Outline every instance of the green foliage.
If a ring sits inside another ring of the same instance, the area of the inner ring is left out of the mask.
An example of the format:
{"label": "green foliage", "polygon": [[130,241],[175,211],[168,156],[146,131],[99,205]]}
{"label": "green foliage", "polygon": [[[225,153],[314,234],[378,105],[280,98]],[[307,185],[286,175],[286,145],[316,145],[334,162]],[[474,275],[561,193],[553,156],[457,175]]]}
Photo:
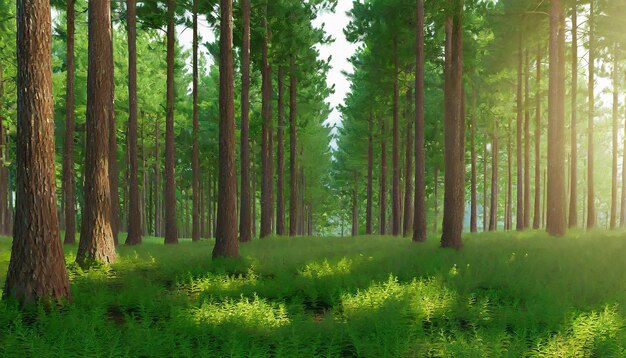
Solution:
{"label": "green foliage", "polygon": [[[119,247],[120,260],[114,265],[84,272],[74,265],[69,268],[74,302],[62,308],[31,307],[22,311],[9,302],[0,303],[0,355],[5,356],[260,356],[294,357],[299,356],[354,356],[377,357],[420,356],[496,357],[543,356],[560,357],[583,356],[620,357],[626,354],[624,321],[626,311],[623,232],[581,234],[576,232],[558,240],[536,232],[468,235],[464,251],[438,250],[435,239],[419,246],[407,240],[384,237],[269,239],[242,246],[242,260],[210,260],[212,241],[182,242],[178,247],[163,247],[159,239],[149,238],[142,247]],[[0,239],[0,276],[5,274],[9,258],[10,239]],[[73,262],[73,247],[67,247],[67,262]]]}

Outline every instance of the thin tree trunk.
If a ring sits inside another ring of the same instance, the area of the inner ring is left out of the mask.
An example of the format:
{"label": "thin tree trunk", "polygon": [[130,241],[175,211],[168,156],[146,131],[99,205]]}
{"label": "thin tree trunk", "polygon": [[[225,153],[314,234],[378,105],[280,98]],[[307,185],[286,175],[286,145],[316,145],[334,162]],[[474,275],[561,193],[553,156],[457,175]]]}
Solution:
{"label": "thin tree trunk", "polygon": [[512,126],[510,117],[509,117],[507,138],[508,140],[507,147],[507,162],[508,166],[507,187],[507,195],[505,211],[505,230],[512,230],[512,157],[512,149],[511,132]]}
{"label": "thin tree trunk", "polygon": [[[357,172],[355,169],[353,172],[353,182],[354,186],[353,190],[352,207],[352,236],[358,236],[358,177]],[[308,222],[308,215],[307,217],[307,224]]]}
{"label": "thin tree trunk", "polygon": [[128,217],[128,235],[126,241],[126,245],[135,245],[140,244],[142,240],[141,223],[141,217],[139,203],[138,161],[137,118],[137,90],[136,47],[136,0],[127,0],[128,49],[129,77],[128,76],[129,102],[128,142],[130,161],[129,194],[129,202],[130,211]]}
{"label": "thin tree trunk", "polygon": [[413,122],[412,113],[412,103],[414,99],[411,86],[408,87],[406,100],[407,106],[406,114],[407,128],[406,143],[404,177],[405,186],[404,189],[404,209],[403,232],[403,236],[405,237],[412,233],[413,229],[413,194],[412,177],[414,173],[412,165],[413,165],[413,157],[414,151],[412,127]]}
{"label": "thin tree trunk", "polygon": [[517,127],[516,149],[516,173],[517,177],[516,184],[516,230],[520,231],[524,229],[524,175],[522,146],[523,136],[523,126],[524,122],[523,113],[523,99],[522,94],[523,82],[523,57],[522,36],[520,31],[518,38],[518,57],[517,80],[517,119],[516,123]]}
{"label": "thin tree trunk", "polygon": [[434,181],[434,233],[438,235],[438,231],[439,217],[438,219],[439,211],[438,193],[439,189],[439,168],[437,167],[435,168]]}
{"label": "thin tree trunk", "polygon": [[417,20],[416,54],[415,96],[415,188],[414,207],[413,230],[413,241],[418,242],[422,242],[426,240],[426,219],[425,196],[425,157],[424,148],[425,144],[424,133],[424,67],[425,60],[424,43],[425,32],[424,0],[417,0],[416,15]]}
{"label": "thin tree trunk", "polygon": [[368,157],[367,180],[367,192],[366,215],[366,235],[372,235],[372,219],[373,189],[373,116],[370,111],[368,122]]}
{"label": "thin tree trunk", "polygon": [[548,157],[547,200],[547,216],[546,220],[547,230],[550,235],[557,236],[563,236],[566,230],[565,211],[564,130],[564,79],[565,75],[564,46],[565,38],[564,13],[560,0],[552,0],[550,12],[550,76],[548,106],[549,111],[548,130]]}
{"label": "thin tree trunk", "polygon": [[54,145],[54,131],[53,112],[51,52],[51,17],[49,1],[37,0],[17,0],[17,7],[17,162],[17,183],[16,222],[10,262],[3,292],[4,298],[14,298],[24,304],[34,302],[41,299],[49,299],[59,303],[70,299],[69,285],[60,238],[55,195],[56,191]]}
{"label": "thin tree trunk", "polygon": [[159,135],[159,119],[157,115],[155,118],[155,150],[154,181],[154,225],[154,236],[158,238],[161,234],[160,226],[160,222],[159,189],[160,172]]}
{"label": "thin tree trunk", "polygon": [[476,91],[474,88],[473,101],[471,120],[471,131],[470,136],[471,144],[470,148],[471,156],[471,190],[470,195],[471,199],[470,208],[471,208],[470,215],[470,230],[473,234],[477,232],[477,186],[477,173],[476,154],[475,141],[476,113]]}
{"label": "thin tree trunk", "polygon": [[[65,231],[64,244],[75,244],[76,222],[76,198],[75,191],[73,151],[75,122],[74,87],[75,60],[74,51],[75,25],[75,0],[68,0],[66,4],[67,29],[66,42],[66,63],[67,69],[65,114],[66,112],[64,153],[63,158],[63,182]],[[6,205],[6,198],[0,198],[2,205]],[[7,183],[3,181],[2,190],[4,192]],[[4,145],[4,127],[1,134]],[[2,173],[6,176],[5,170],[3,166]],[[0,87],[2,81],[0,77]],[[3,214],[7,210],[2,210]]]}
{"label": "thin tree trunk", "polygon": [[289,119],[290,123],[290,215],[289,213],[290,223],[289,236],[295,236],[297,231],[298,212],[297,197],[298,189],[296,177],[297,169],[297,156],[296,152],[297,146],[296,120],[297,110],[297,104],[296,99],[297,91],[297,81],[295,63],[295,57],[293,54],[290,59],[290,115]]}
{"label": "thin tree trunk", "polygon": [[491,150],[492,154],[491,177],[491,189],[490,206],[489,231],[497,231],[498,221],[498,152],[498,126],[497,119],[494,123],[494,128],[492,140],[492,146]]}
{"label": "thin tree trunk", "polygon": [[268,17],[267,3],[266,5],[264,22],[265,24],[265,35],[262,41],[262,115],[263,119],[262,128],[262,146],[261,153],[262,170],[261,200],[261,219],[260,238],[264,238],[272,234],[273,189],[272,147],[271,143],[273,134],[272,127],[272,96],[271,67],[268,56],[269,39],[270,35],[267,16]]}
{"label": "thin tree trunk", "polygon": [[589,26],[589,69],[588,94],[589,98],[588,105],[588,139],[587,180],[587,229],[593,229],[596,225],[595,191],[594,184],[594,133],[595,99],[594,89],[595,85],[595,58],[594,13],[594,0],[590,0],[590,15],[588,20]]}
{"label": "thin tree trunk", "polygon": [[381,117],[380,122],[380,138],[381,154],[380,177],[379,204],[379,232],[381,236],[386,234],[386,189],[386,140],[385,121],[383,117]]}
{"label": "thin tree trunk", "polygon": [[81,235],[76,260],[79,265],[86,267],[96,262],[111,263],[116,259],[116,255],[112,227],[115,223],[112,219],[110,179],[109,161],[110,157],[110,135],[111,115],[113,108],[112,86],[113,66],[110,7],[110,0],[89,2],[88,20],[89,36],[87,99],[85,176],[84,193],[84,205],[82,215]]}
{"label": "thin tree trunk", "polygon": [[207,236],[209,239],[213,238],[213,226],[214,218],[213,214],[214,200],[213,179],[212,175],[209,176],[208,185],[208,225],[207,229],[208,231]]}
{"label": "thin tree trunk", "polygon": [[147,215],[147,211],[150,209],[147,205],[146,195],[146,191],[148,186],[146,164],[145,132],[145,114],[142,110],[141,121],[141,133],[142,173],[141,201],[141,213],[142,221],[141,234],[145,236],[148,232]]}
{"label": "thin tree trunk", "polygon": [[577,186],[578,182],[577,175],[577,166],[578,162],[577,147],[578,136],[577,131],[577,108],[578,72],[578,50],[577,19],[577,1],[574,1],[572,8],[572,81],[571,93],[572,98],[571,105],[571,155],[570,179],[571,183],[570,188],[569,213],[569,227],[572,228],[578,226],[577,219],[578,214],[577,205]]}
{"label": "thin tree trunk", "polygon": [[400,234],[401,219],[400,198],[400,174],[399,151],[399,90],[398,79],[399,75],[398,60],[398,47],[397,40],[394,40],[393,49],[394,47],[394,75],[393,98],[393,108],[392,161],[392,170],[393,174],[392,181],[392,235],[396,236]]}
{"label": "thin tree trunk", "polygon": [[613,93],[612,134],[612,184],[611,197],[610,220],[610,228],[612,229],[616,227],[617,221],[617,193],[618,149],[618,112],[619,100],[618,93],[619,89],[618,74],[617,45],[614,43],[613,56],[613,82],[614,86]]}
{"label": "thin tree trunk", "polygon": [[533,229],[539,229],[541,225],[541,60],[542,56],[540,46],[537,50],[536,67],[536,86],[535,101],[536,105],[535,120],[535,126],[534,130],[535,136],[535,175],[534,208]]}
{"label": "thin tree trunk", "polygon": [[252,228],[252,236],[256,238],[257,232],[257,180],[256,163],[254,157],[254,153],[252,153],[252,187],[251,191],[252,195],[251,197],[252,201],[252,218],[251,222]]}
{"label": "thin tree trunk", "polygon": [[[9,227],[8,221],[9,216],[8,203],[8,168],[7,166],[8,160],[6,161],[3,159],[8,157],[8,147],[6,141],[5,119],[2,114],[3,90],[3,68],[0,62],[0,160],[2,160],[0,164],[0,234],[5,235],[11,235],[8,229]],[[65,160],[65,153],[64,158]]]}
{"label": "thin tree trunk", "polygon": [[235,154],[234,98],[234,76],[232,46],[233,31],[232,16],[232,0],[221,0],[220,43],[220,91],[219,106],[220,110],[219,129],[219,180],[217,226],[216,242],[213,252],[213,257],[237,257],[239,253],[237,234],[237,213],[236,209],[237,201],[236,193],[237,189]]}
{"label": "thin tree trunk", "polygon": [[193,70],[193,115],[193,133],[192,156],[192,241],[199,241],[201,237],[200,228],[199,208],[200,194],[200,175],[199,152],[199,146],[198,142],[199,138],[198,99],[198,40],[198,0],[193,0],[193,40],[192,46],[193,58],[192,62]]}
{"label": "thin tree trunk", "polygon": [[530,208],[531,204],[530,193],[531,193],[530,188],[530,91],[529,84],[530,70],[529,51],[525,49],[525,68],[524,73],[525,73],[524,116],[524,191],[524,207],[523,224],[525,229],[530,229],[530,219],[531,215]]}
{"label": "thin tree trunk", "polygon": [[483,148],[483,199],[482,204],[483,228],[482,226],[483,232],[488,231],[487,209],[488,205],[487,200],[487,169],[488,164],[487,157],[487,144],[485,139],[485,142]]}
{"label": "thin tree trunk", "polygon": [[284,109],[283,100],[284,96],[283,89],[283,67],[279,65],[278,72],[278,116],[277,139],[277,189],[276,234],[281,236],[285,234],[285,209],[284,186],[284,141],[283,136],[284,114]]}
{"label": "thin tree trunk", "polygon": [[240,145],[241,167],[241,186],[240,221],[239,225],[240,237],[240,242],[248,242],[252,240],[251,206],[250,179],[250,154],[249,131],[249,124],[250,102],[249,98],[250,86],[250,0],[242,0],[241,4],[243,17],[243,31],[241,55],[242,88],[241,91],[241,141]]}
{"label": "thin tree trunk", "polygon": [[175,102],[174,89],[175,35],[174,12],[175,14],[175,0],[168,0],[167,48],[167,87],[166,120],[165,175],[165,244],[178,244],[177,229],[175,167],[175,153],[174,112]]}

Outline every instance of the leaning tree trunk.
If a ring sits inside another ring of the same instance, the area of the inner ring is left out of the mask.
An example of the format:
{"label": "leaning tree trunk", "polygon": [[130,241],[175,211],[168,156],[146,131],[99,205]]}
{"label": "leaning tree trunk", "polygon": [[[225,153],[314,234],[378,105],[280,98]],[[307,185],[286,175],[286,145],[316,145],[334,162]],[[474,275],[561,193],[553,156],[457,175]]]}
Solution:
{"label": "leaning tree trunk", "polygon": [[278,72],[278,101],[277,105],[278,109],[277,145],[277,170],[276,174],[277,178],[277,187],[276,220],[276,233],[281,236],[285,234],[285,209],[284,186],[284,141],[283,136],[284,114],[284,109],[283,100],[284,96],[283,89],[283,67],[279,65]]}
{"label": "leaning tree trunk", "polygon": [[594,92],[595,78],[595,55],[594,16],[594,0],[590,0],[590,4],[589,29],[589,68],[588,73],[589,77],[588,86],[588,94],[589,98],[588,105],[588,143],[587,174],[587,229],[593,229],[596,225],[595,191],[594,184],[594,128],[595,96]]}
{"label": "leaning tree trunk", "polygon": [[463,81],[463,0],[455,0],[451,31],[449,63],[446,67],[446,80],[444,134],[444,157],[445,161],[444,208],[442,227],[441,246],[459,249],[463,246],[462,237],[465,203],[465,117]]}
{"label": "leaning tree trunk", "polygon": [[239,253],[237,234],[237,213],[236,209],[237,199],[237,186],[235,152],[234,100],[234,76],[232,46],[233,29],[232,18],[232,0],[221,0],[220,45],[220,91],[219,106],[220,110],[219,131],[219,179],[217,225],[216,243],[213,252],[213,257],[237,257]]}
{"label": "leaning tree trunk", "polygon": [[30,303],[42,299],[49,299],[60,303],[70,299],[69,283],[65,267],[63,251],[61,245],[55,195],[56,191],[54,141],[53,105],[52,88],[52,68],[50,59],[51,47],[51,17],[49,1],[39,0],[17,0],[17,150],[16,171],[17,175],[15,228],[9,267],[3,292],[4,298],[14,298],[23,303]]}
{"label": "leaning tree trunk", "polygon": [[564,164],[565,160],[564,149],[564,92],[565,64],[564,59],[565,25],[563,8],[560,0],[552,0],[550,11],[550,70],[548,108],[549,115],[548,124],[548,154],[547,191],[547,207],[546,220],[547,230],[550,235],[557,236],[563,236],[566,230],[565,211],[565,177]]}
{"label": "leaning tree trunk", "polygon": [[536,63],[536,89],[535,100],[536,104],[535,121],[535,173],[534,180],[535,184],[534,199],[534,206],[533,229],[539,229],[541,225],[541,144],[541,56],[541,48],[538,47]]}
{"label": "leaning tree trunk", "polygon": [[297,196],[298,190],[297,179],[297,144],[296,121],[297,108],[296,95],[297,95],[296,88],[297,84],[295,60],[295,56],[293,54],[290,59],[290,113],[289,117],[290,125],[290,210],[289,217],[290,223],[289,232],[289,236],[294,236],[297,234],[298,216],[298,211]]}
{"label": "leaning tree trunk", "polygon": [[260,238],[264,238],[272,234],[273,188],[273,169],[272,146],[271,144],[273,135],[272,126],[272,94],[271,67],[268,56],[270,36],[268,24],[268,19],[267,6],[266,4],[265,25],[265,35],[262,41],[262,115],[263,119],[262,124],[262,160],[261,177],[262,175],[261,196],[261,219]]}
{"label": "leaning tree trunk", "polygon": [[525,50],[525,69],[524,74],[525,78],[524,111],[524,207],[523,224],[525,229],[530,229],[530,104],[529,79],[530,75],[529,54],[528,50]]}
{"label": "leaning tree trunk", "polygon": [[610,220],[610,228],[612,229],[616,227],[617,219],[617,169],[618,159],[618,112],[619,100],[618,93],[619,89],[618,74],[617,45],[614,43],[613,60],[613,83],[614,87],[613,92],[612,130],[612,182],[611,197]]}
{"label": "leaning tree trunk", "polygon": [[[74,53],[75,23],[75,0],[68,0],[66,6],[67,27],[66,44],[66,63],[67,69],[65,114],[66,112],[65,131],[65,138],[63,160],[63,183],[65,230],[64,244],[75,244],[76,222],[76,202],[73,153],[75,120],[74,89],[75,58]],[[5,205],[6,200],[2,200],[2,205]],[[3,185],[3,192],[6,185]],[[4,141],[4,136],[0,140]]]}
{"label": "leaning tree trunk", "polygon": [[89,35],[87,99],[85,176],[84,191],[84,201],[80,240],[76,260],[81,266],[86,267],[96,262],[107,264],[113,262],[116,258],[113,229],[114,223],[112,219],[111,198],[109,161],[110,157],[109,144],[111,117],[113,110],[112,84],[113,66],[110,7],[110,0],[96,1],[89,1],[88,21]]}
{"label": "leaning tree trunk", "polygon": [[372,220],[373,190],[373,116],[370,111],[368,122],[368,156],[367,179],[367,191],[366,214],[366,235],[372,235]]}
{"label": "leaning tree trunk", "polygon": [[405,175],[404,179],[405,183],[404,192],[404,208],[403,235],[405,237],[411,233],[412,235],[413,221],[413,205],[412,201],[413,197],[412,176],[414,173],[412,168],[413,162],[413,152],[414,154],[412,126],[413,120],[411,115],[413,96],[411,86],[407,91],[407,108],[406,112],[407,130],[406,140],[405,163]]}
{"label": "leaning tree trunk", "polygon": [[518,37],[518,57],[517,80],[517,119],[516,123],[517,127],[516,150],[516,221],[516,230],[520,231],[524,229],[524,184],[523,179],[524,171],[522,159],[523,122],[524,122],[523,113],[522,81],[523,73],[523,58],[522,37],[521,32]]}
{"label": "leaning tree trunk", "polygon": [[577,109],[578,72],[578,50],[577,19],[577,1],[574,1],[572,8],[572,62],[571,113],[571,155],[570,153],[571,162],[570,171],[571,169],[570,179],[571,183],[570,188],[569,211],[569,227],[572,228],[578,226],[577,191],[578,182],[577,175],[578,171],[577,167],[578,163],[577,146],[578,141],[577,126]]}
{"label": "leaning tree trunk", "polygon": [[239,225],[240,237],[240,242],[248,242],[252,240],[251,224],[251,205],[250,182],[250,154],[249,131],[249,124],[250,102],[249,96],[250,90],[250,0],[242,0],[241,4],[243,17],[243,32],[241,54],[241,78],[242,82],[241,95],[241,122],[240,155],[241,166],[240,221]]}
{"label": "leaning tree trunk", "polygon": [[198,0],[193,0],[193,42],[192,46],[193,58],[193,115],[193,133],[192,156],[192,241],[199,241],[201,236],[200,229],[199,207],[200,195],[200,174],[199,151],[198,136],[199,138],[198,101],[198,16]]}
{"label": "leaning tree trunk", "polygon": [[129,161],[130,166],[129,187],[129,204],[128,227],[128,235],[126,241],[126,245],[136,245],[141,243],[141,237],[142,233],[141,226],[141,213],[139,203],[138,159],[138,142],[137,133],[138,129],[137,104],[136,37],[136,0],[127,0],[128,45],[128,51],[129,75],[128,79],[129,91],[129,109],[128,132]]}
{"label": "leaning tree trunk", "polygon": [[174,22],[175,0],[168,0],[167,48],[167,79],[166,110],[166,145],[165,150],[166,154],[165,163],[165,177],[166,181],[165,186],[165,244],[178,244],[176,209],[176,194],[175,171],[175,150],[174,143],[175,139],[174,126],[174,108],[175,104],[174,87],[175,41],[175,26]]}
{"label": "leaning tree trunk", "polygon": [[424,8],[424,0],[417,0],[416,15],[417,20],[416,54],[415,96],[415,188],[414,207],[413,230],[413,236],[412,240],[416,242],[422,242],[426,240],[426,219],[425,196],[425,157],[424,148],[425,144],[424,129],[424,67],[425,60],[424,43],[424,29],[425,25]]}

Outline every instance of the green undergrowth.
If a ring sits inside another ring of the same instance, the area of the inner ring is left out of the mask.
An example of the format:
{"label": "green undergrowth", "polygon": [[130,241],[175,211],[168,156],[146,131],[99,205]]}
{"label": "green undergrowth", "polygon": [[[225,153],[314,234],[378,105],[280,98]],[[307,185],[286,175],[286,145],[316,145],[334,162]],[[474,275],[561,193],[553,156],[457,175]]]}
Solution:
{"label": "green undergrowth", "polygon": [[[439,249],[434,238],[425,244],[415,244],[406,239],[383,237],[335,238],[274,238],[241,245],[241,260],[211,260],[212,240],[193,243],[184,239],[179,246],[162,246],[162,239],[147,238],[141,247],[119,247],[119,259],[114,265],[85,272],[74,265],[75,247],[65,247],[74,303],[50,311],[40,307],[17,308],[13,303],[0,302],[0,356],[77,356],[100,357],[148,356],[233,357],[453,357],[511,357],[534,356],[571,357],[626,357],[626,232],[572,233],[563,238],[551,238],[540,232],[466,235],[463,251]],[[0,283],[4,281],[10,254],[10,239],[0,239]]]}

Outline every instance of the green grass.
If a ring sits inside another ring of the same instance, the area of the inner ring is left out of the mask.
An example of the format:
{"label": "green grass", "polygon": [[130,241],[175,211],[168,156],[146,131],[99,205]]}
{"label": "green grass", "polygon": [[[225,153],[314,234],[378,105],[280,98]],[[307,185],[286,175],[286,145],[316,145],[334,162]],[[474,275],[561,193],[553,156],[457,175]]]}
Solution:
{"label": "green grass", "polygon": [[[540,232],[467,235],[465,248],[460,251],[438,249],[436,239],[424,244],[412,244],[408,239],[372,237],[348,238],[309,238],[257,240],[241,247],[241,260],[211,260],[212,241],[193,243],[184,240],[179,246],[163,246],[161,239],[148,239],[140,248],[119,247],[119,261],[110,268],[84,272],[73,265],[75,247],[66,247],[74,303],[59,309],[48,310],[38,307],[21,310],[9,303],[0,303],[0,356],[60,356],[119,357],[124,356],[335,357],[348,356],[371,357],[510,357],[533,356],[575,357],[579,356],[626,357],[626,232],[573,233],[564,238],[550,238]],[[10,239],[0,239],[0,282],[4,281],[9,258]]]}

